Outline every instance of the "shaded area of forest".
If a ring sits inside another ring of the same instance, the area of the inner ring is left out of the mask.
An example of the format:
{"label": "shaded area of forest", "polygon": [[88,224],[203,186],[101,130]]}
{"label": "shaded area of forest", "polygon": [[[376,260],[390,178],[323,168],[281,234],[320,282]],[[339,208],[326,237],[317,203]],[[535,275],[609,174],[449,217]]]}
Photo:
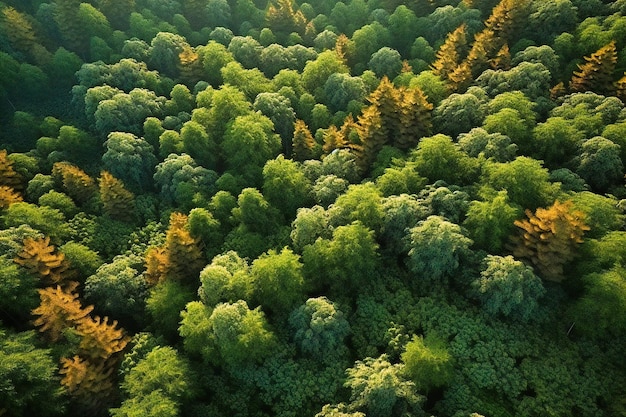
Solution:
{"label": "shaded area of forest", "polygon": [[276,0],[0,0],[0,416],[230,416],[234,417],[567,416],[625,416],[626,252],[624,164],[626,160],[626,1],[572,0],[352,0],[348,2]]}

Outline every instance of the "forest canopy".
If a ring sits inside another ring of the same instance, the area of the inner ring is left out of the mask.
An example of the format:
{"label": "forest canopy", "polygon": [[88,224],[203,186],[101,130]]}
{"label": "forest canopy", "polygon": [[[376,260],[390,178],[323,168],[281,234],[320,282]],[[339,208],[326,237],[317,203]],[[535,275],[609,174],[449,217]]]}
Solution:
{"label": "forest canopy", "polygon": [[626,223],[626,1],[574,0],[35,0],[0,0],[0,416],[411,417],[626,416]]}

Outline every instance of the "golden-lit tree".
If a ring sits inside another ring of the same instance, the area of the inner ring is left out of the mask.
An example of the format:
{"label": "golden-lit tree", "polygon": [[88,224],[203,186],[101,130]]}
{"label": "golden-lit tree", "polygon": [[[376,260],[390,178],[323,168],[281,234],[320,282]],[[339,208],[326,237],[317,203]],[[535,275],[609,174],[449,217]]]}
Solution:
{"label": "golden-lit tree", "polygon": [[287,34],[295,32],[303,36],[307,25],[307,20],[300,10],[295,11],[293,0],[276,0],[276,3],[270,3],[266,14],[267,26],[275,32],[281,32]]}
{"label": "golden-lit tree", "polygon": [[415,87],[402,90],[400,108],[400,129],[393,142],[393,146],[406,150],[416,146],[420,138],[430,135],[432,130],[431,113],[433,105],[429,103],[426,96],[420,88]]}
{"label": "golden-lit tree", "polygon": [[21,177],[13,168],[13,162],[8,156],[7,150],[2,149],[4,150],[0,150],[0,185],[10,187],[15,190],[20,191],[23,187],[23,181]]}
{"label": "golden-lit tree", "polygon": [[345,139],[341,134],[339,129],[334,125],[330,125],[324,132],[323,139],[324,143],[322,148],[324,155],[330,154],[333,150],[337,149],[341,149],[346,147],[347,143]]}
{"label": "golden-lit tree", "polygon": [[5,7],[2,11],[1,16],[1,20],[5,29],[5,32],[12,46],[16,49],[23,52],[30,53],[37,41],[35,33],[31,23],[28,19],[26,15],[18,11],[12,7]]}
{"label": "golden-lit tree", "polygon": [[179,58],[178,67],[181,79],[185,84],[193,86],[203,77],[203,65],[198,54],[193,47],[185,45],[182,52],[179,53]]}
{"label": "golden-lit tree", "polygon": [[205,261],[201,245],[201,241],[199,237],[194,238],[190,233],[187,223],[187,215],[175,212],[171,214],[169,227],[166,233],[166,241],[164,247],[156,247],[152,248],[147,252],[145,261],[146,265],[145,280],[151,285],[155,285],[166,279],[183,280],[196,278],[199,274],[200,270],[205,266]]}
{"label": "golden-lit tree", "polygon": [[573,204],[570,200],[563,203],[557,201],[550,208],[538,208],[534,214],[530,210],[526,210],[527,220],[517,220],[513,223],[521,230],[521,234],[513,239],[513,243],[510,247],[515,257],[529,261],[536,269],[539,275],[548,280],[558,282],[564,280],[563,267],[574,259],[576,245],[581,243],[584,233],[591,229],[584,223],[585,217],[583,212],[573,209]]}
{"label": "golden-lit tree", "polygon": [[107,316],[103,319],[97,316],[93,318],[86,316],[78,322],[76,329],[81,338],[79,347],[83,355],[96,363],[99,361],[105,361],[115,354],[121,352],[129,342],[130,338],[124,334],[123,330],[118,328],[115,320],[109,324]]}
{"label": "golden-lit tree", "polygon": [[493,9],[491,14],[485,22],[485,28],[494,32],[495,36],[501,39],[503,43],[511,39],[513,35],[521,26],[524,22],[525,18],[529,11],[529,4],[530,0],[501,0]]}
{"label": "golden-lit tree", "polygon": [[11,187],[2,185],[4,186],[0,186],[0,210],[8,208],[12,204],[23,201],[21,194],[17,192]]}
{"label": "golden-lit tree", "polygon": [[99,181],[100,195],[103,207],[105,213],[112,218],[126,221],[133,220],[135,205],[134,195],[124,187],[124,184],[107,171],[102,171]]}
{"label": "golden-lit tree", "polygon": [[467,41],[466,34],[467,28],[465,23],[464,23],[452,32],[448,34],[444,42],[436,54],[436,58],[431,67],[434,74],[444,80],[448,80],[448,75],[456,69],[466,54],[467,50]]}
{"label": "golden-lit tree", "polygon": [[293,159],[297,161],[304,161],[313,158],[316,143],[309,129],[304,121],[300,120],[296,120],[294,124],[294,131],[292,143]]}
{"label": "golden-lit tree", "polygon": [[346,66],[351,58],[352,58],[354,50],[354,42],[343,33],[338,36],[336,40],[334,49],[337,55],[343,62]]}
{"label": "golden-lit tree", "polygon": [[67,162],[58,162],[53,165],[52,172],[52,176],[55,181],[56,182],[61,184],[68,195],[78,202],[83,203],[89,200],[97,191],[97,186],[94,180],[80,168]]}
{"label": "golden-lit tree", "polygon": [[93,310],[93,306],[82,308],[78,295],[75,291],[78,285],[76,282],[71,282],[63,288],[59,285],[38,290],[40,297],[40,305],[32,311],[32,315],[39,316],[34,320],[34,324],[39,327],[39,330],[47,335],[52,342],[58,341],[61,337],[64,330],[72,327],[78,322],[86,317]]}
{"label": "golden-lit tree", "polygon": [[45,237],[36,239],[28,238],[24,240],[22,249],[17,255],[14,262],[24,267],[31,273],[39,277],[47,284],[51,284],[55,285],[62,284],[69,276],[69,263],[65,258],[65,254],[55,251],[54,245],[50,245],[50,237]]}
{"label": "golden-lit tree", "polygon": [[83,409],[82,411],[96,414],[106,401],[114,392],[113,375],[114,368],[109,366],[104,363],[93,363],[77,355],[71,358],[62,358],[59,372],[62,376],[61,381],[61,385],[65,387],[70,395],[80,403]]}
{"label": "golden-lit tree", "polygon": [[578,64],[578,71],[574,72],[568,88],[573,92],[593,91],[599,94],[608,95],[614,94],[616,89],[613,79],[613,75],[617,62],[617,53],[615,41],[611,41],[610,43],[604,46],[590,56],[586,56],[584,64]]}
{"label": "golden-lit tree", "polygon": [[511,67],[511,57],[509,48],[508,44],[505,43],[496,55],[490,62],[491,68],[495,70],[509,70]]}

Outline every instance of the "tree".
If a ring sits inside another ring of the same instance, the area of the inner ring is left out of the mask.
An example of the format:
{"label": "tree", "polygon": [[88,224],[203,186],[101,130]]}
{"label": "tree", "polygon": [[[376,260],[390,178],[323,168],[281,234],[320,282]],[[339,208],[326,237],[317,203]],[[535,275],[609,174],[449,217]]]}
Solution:
{"label": "tree", "polygon": [[111,356],[124,350],[130,339],[129,337],[125,335],[123,329],[118,329],[116,320],[109,324],[107,316],[102,320],[99,316],[82,318],[77,324],[76,328],[76,332],[81,338],[79,346],[80,352],[83,356],[94,363],[100,363],[100,361],[107,361]]}
{"label": "tree", "polygon": [[580,156],[580,164],[576,172],[595,190],[602,192],[606,192],[613,185],[618,183],[623,177],[623,165],[620,156],[620,146],[600,136],[597,136],[582,143],[582,153]]}
{"label": "tree", "polygon": [[281,147],[280,137],[273,132],[273,122],[268,118],[259,113],[255,113],[250,115],[237,117],[228,127],[223,140],[222,147],[227,166],[234,171],[244,174],[254,181],[258,181],[264,164],[269,160],[278,155]]}
{"label": "tree", "polygon": [[270,3],[266,14],[266,20],[269,27],[276,33],[285,35],[294,32],[299,33],[301,36],[304,32],[307,21],[305,17],[300,10],[296,11],[294,9],[294,4],[293,0],[276,0],[276,3]]}
{"label": "tree", "polygon": [[335,51],[324,51],[318,55],[316,59],[306,64],[302,73],[302,81],[306,90],[313,93],[316,98],[321,99],[323,95],[323,87],[331,75],[337,73],[347,73],[349,72],[348,68]]}
{"label": "tree", "polygon": [[308,127],[304,121],[297,119],[294,124],[294,131],[292,143],[292,158],[297,161],[301,162],[313,158],[316,149],[316,143]]}
{"label": "tree", "polygon": [[339,196],[332,207],[328,212],[330,216],[330,222],[333,224],[350,224],[357,221],[367,228],[376,232],[380,230],[383,220],[382,195],[373,183],[369,182],[362,184],[350,185],[345,194]]}
{"label": "tree", "polygon": [[564,279],[563,267],[573,260],[575,256],[575,248],[578,243],[582,243],[582,236],[589,228],[585,223],[585,216],[581,211],[573,210],[571,200],[563,203],[556,201],[553,205],[547,208],[538,208],[535,213],[526,210],[527,220],[516,220],[514,224],[521,229],[520,234],[513,241],[511,248],[515,257],[527,260],[534,266],[542,277],[547,280],[559,282]]}
{"label": "tree", "polygon": [[49,338],[53,342],[58,341],[61,337],[64,330],[71,327],[86,317],[93,310],[93,306],[83,308],[78,298],[78,294],[74,292],[79,283],[71,282],[64,289],[59,285],[38,290],[41,301],[40,305],[32,311],[32,314],[38,316],[33,322],[36,326],[40,326],[39,331],[46,332]]}
{"label": "tree", "polygon": [[334,294],[345,294],[348,288],[352,291],[356,291],[374,279],[374,274],[378,263],[377,244],[374,239],[372,231],[364,226],[359,221],[349,225],[340,226],[333,230],[331,240],[319,238],[311,245],[305,247],[303,253],[304,272],[307,285],[318,291],[329,287]]}
{"label": "tree", "polygon": [[8,155],[7,151],[3,148],[0,152],[0,185],[3,186],[9,187],[15,190],[21,190],[23,187],[23,180],[22,176],[15,171],[13,167],[14,163]]}
{"label": "tree", "polygon": [[[194,374],[190,365],[174,348],[167,346],[158,346],[153,349],[128,372],[120,386],[130,400],[140,400],[147,397],[156,392],[169,401],[163,403],[175,405],[177,408],[195,396]],[[125,401],[121,408],[124,408]]]}
{"label": "tree", "polygon": [[129,16],[135,9],[136,4],[135,0],[99,0],[98,5],[99,10],[105,15],[110,23],[116,28],[122,30],[127,29],[129,22]]}
{"label": "tree", "polygon": [[110,99],[102,101],[98,104],[94,114],[96,125],[96,130],[102,134],[105,135],[113,131],[123,131],[139,135],[144,122],[147,117],[161,115],[166,99],[157,95],[153,92],[147,89],[135,88],[129,93],[119,93],[115,95]]}
{"label": "tree", "polygon": [[260,112],[271,120],[274,126],[274,130],[281,138],[282,147],[283,151],[286,155],[290,155],[291,148],[291,144],[294,134],[294,124],[296,120],[296,115],[288,98],[278,93],[262,93],[257,95],[253,105],[253,109]]}
{"label": "tree", "polygon": [[460,94],[455,93],[441,101],[439,105],[433,110],[433,123],[439,131],[452,137],[457,137],[460,133],[469,132],[472,128],[477,127],[482,123],[485,116],[482,104],[481,99],[475,95],[470,93]]}
{"label": "tree", "polygon": [[36,347],[36,339],[33,331],[12,334],[3,328],[0,332],[0,375],[2,382],[2,388],[0,398],[2,405],[1,411],[7,415],[19,417],[31,415],[35,413],[40,416],[62,416],[65,411],[65,406],[61,388],[56,374],[57,368],[52,357],[50,350]]}
{"label": "tree", "polygon": [[135,199],[133,194],[125,188],[122,182],[106,171],[102,171],[99,180],[99,190],[104,212],[112,218],[124,221],[128,221],[134,219],[135,209]]}
{"label": "tree", "polygon": [[291,160],[287,160],[280,154],[276,159],[270,160],[266,163],[263,169],[263,194],[271,205],[279,209],[287,219],[291,219],[295,218],[297,209],[308,205],[310,198],[311,184],[297,164]]}
{"label": "tree", "polygon": [[373,71],[378,77],[386,76],[392,78],[392,79],[399,75],[402,68],[402,62],[400,53],[396,50],[388,47],[383,47],[372,54],[368,64],[369,69]]}
{"label": "tree", "polygon": [[[209,313],[203,305],[197,302],[190,303],[182,314],[180,333],[185,341],[194,340],[201,344],[186,344],[187,349],[191,349],[192,353],[201,353],[205,361],[216,364],[223,363],[231,367],[241,366],[248,363],[258,363],[270,355],[276,345],[276,337],[269,328],[264,313],[258,308],[251,311],[245,301],[240,300],[234,303],[219,304]],[[194,350],[201,347],[201,351]]]}
{"label": "tree", "polygon": [[403,56],[407,56],[413,40],[417,37],[417,33],[419,29],[418,20],[414,12],[405,5],[399,5],[389,17],[389,24],[390,36],[393,41],[393,47],[400,52]]}
{"label": "tree", "polygon": [[408,263],[409,269],[415,276],[415,282],[436,283],[452,276],[452,274],[459,266],[464,257],[468,255],[469,248],[473,242],[463,235],[460,226],[449,222],[439,216],[429,216],[426,220],[422,221],[408,231],[410,246]]}
{"label": "tree", "polygon": [[454,144],[449,136],[441,134],[422,139],[417,148],[412,154],[412,158],[415,164],[415,168],[419,174],[427,178],[432,183],[438,180],[442,180],[449,184],[458,184],[462,182],[469,181],[474,177],[477,165],[475,161],[470,158],[459,149],[458,145]]}
{"label": "tree", "polygon": [[288,248],[284,248],[281,252],[271,250],[261,256],[252,263],[250,271],[255,287],[254,296],[258,303],[272,313],[286,313],[292,310],[295,305],[303,299],[304,291],[304,282],[299,255],[295,254]]}
{"label": "tree", "polygon": [[218,147],[213,137],[208,134],[206,127],[195,121],[191,120],[184,123],[180,131],[180,137],[183,147],[183,151],[189,155],[202,167],[210,169],[216,169],[219,161],[218,156],[219,152]]}
{"label": "tree", "polygon": [[201,53],[205,79],[214,87],[217,88],[223,84],[223,79],[221,74],[221,70],[225,65],[234,60],[233,54],[223,45],[214,41],[210,41],[207,45],[199,49],[200,53]]}
{"label": "tree", "polygon": [[469,231],[469,236],[479,248],[483,249],[491,253],[499,253],[507,241],[514,231],[514,221],[521,216],[521,210],[511,205],[508,200],[507,190],[503,190],[485,201],[471,201],[463,226]]}
{"label": "tree", "polygon": [[348,353],[344,340],[350,334],[350,326],[343,313],[336,304],[324,297],[310,298],[302,305],[293,311],[289,317],[289,325],[294,330],[293,337],[302,355],[320,361],[330,362]]}
{"label": "tree", "polygon": [[32,53],[36,43],[38,42],[35,32],[31,23],[28,19],[26,15],[18,11],[12,7],[5,7],[2,12],[2,22],[5,28],[6,35],[14,48],[26,53]]}
{"label": "tree", "polygon": [[471,157],[487,160],[491,160],[504,163],[514,159],[517,152],[518,146],[512,143],[510,138],[500,133],[489,133],[484,128],[474,128],[467,133],[461,133],[458,138],[459,148]]}
{"label": "tree", "polygon": [[383,417],[415,412],[420,413],[420,404],[423,399],[417,392],[415,384],[403,378],[404,365],[400,364],[391,365],[386,354],[376,358],[367,357],[362,361],[356,361],[354,367],[346,369],[347,377],[344,385],[351,390],[351,399],[350,410],[364,410],[368,416],[377,417]]}
{"label": "tree", "polygon": [[221,302],[233,302],[240,300],[251,301],[254,290],[254,281],[249,268],[248,262],[233,251],[229,251],[213,258],[210,264],[203,269],[200,274],[200,279],[201,285],[198,291],[201,300],[207,307],[212,308]]}
{"label": "tree", "polygon": [[585,63],[578,66],[579,71],[575,72],[569,84],[569,89],[574,92],[594,91],[599,94],[610,95],[615,92],[613,75],[617,61],[617,53],[615,41],[612,41],[598,50],[590,56],[585,57]]}
{"label": "tree", "polygon": [[49,284],[64,284],[65,279],[70,276],[69,265],[63,253],[55,253],[55,247],[50,244],[50,237],[36,239],[28,238],[24,240],[23,247],[14,260],[17,264],[23,267],[29,272]]}
{"label": "tree", "polygon": [[543,160],[547,167],[553,169],[568,163],[577,153],[584,139],[583,132],[580,131],[567,120],[561,117],[550,117],[543,123],[539,123],[535,128],[533,132],[534,140],[538,159]]}
{"label": "tree", "polygon": [[415,335],[405,346],[404,351],[401,355],[401,359],[404,365],[404,372],[409,379],[414,383],[417,389],[426,391],[447,385],[453,377],[454,365],[453,358],[448,349],[445,342],[431,333],[426,338]]}
{"label": "tree", "polygon": [[481,272],[480,277],[472,282],[473,295],[481,301],[484,310],[493,316],[502,315],[516,321],[526,322],[532,319],[538,308],[538,301],[546,292],[541,281],[534,273],[532,268],[515,259],[511,256],[504,257],[488,255],[484,261],[484,268]]}
{"label": "tree", "polygon": [[549,174],[547,169],[543,168],[541,162],[527,157],[518,157],[511,162],[490,164],[485,169],[483,183],[490,186],[496,190],[507,190],[509,198],[511,202],[524,208],[535,209],[543,205],[544,206],[554,201],[554,197],[557,189],[553,184],[549,183]]}
{"label": "tree", "polygon": [[466,32],[467,28],[466,24],[463,24],[456,29],[448,34],[444,42],[438,51],[435,60],[432,65],[433,73],[445,80],[447,79],[449,74],[453,72],[456,67],[460,64],[461,57],[465,56],[465,50],[467,46]]}

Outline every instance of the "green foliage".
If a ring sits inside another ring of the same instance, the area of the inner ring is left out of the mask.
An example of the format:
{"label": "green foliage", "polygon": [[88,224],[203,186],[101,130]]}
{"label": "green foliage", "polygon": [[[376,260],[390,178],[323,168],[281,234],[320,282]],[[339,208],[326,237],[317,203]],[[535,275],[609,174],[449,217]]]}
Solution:
{"label": "green foliage", "polygon": [[501,314],[506,317],[524,322],[532,319],[538,308],[538,301],[546,292],[540,279],[534,274],[533,269],[516,260],[511,256],[502,257],[489,255],[484,259],[485,266],[479,278],[472,283],[473,294],[481,301],[484,310],[491,315]]}
{"label": "green foliage", "polygon": [[65,216],[57,209],[45,206],[40,207],[35,205],[23,202],[18,202],[10,206],[6,211],[2,217],[2,224],[6,227],[17,227],[21,225],[27,225],[42,232],[44,235],[49,236],[55,241],[60,241],[66,238],[69,232],[69,228],[66,222]]}
{"label": "green foliage", "polygon": [[234,302],[238,300],[251,300],[255,285],[247,261],[243,259],[234,251],[229,251],[213,258],[212,262],[203,269],[200,274],[200,279],[201,285],[198,291],[200,298],[204,304],[211,308],[215,307],[219,302]]}
{"label": "green foliage", "polygon": [[172,341],[177,340],[180,313],[184,308],[186,304],[194,298],[194,293],[177,281],[173,280],[166,280],[152,288],[146,301],[146,308],[154,325],[154,333],[164,336],[167,340]]}
{"label": "green foliage", "polygon": [[418,145],[417,149],[413,152],[411,157],[415,164],[415,168],[419,174],[427,178],[431,184],[438,180],[442,180],[449,184],[465,184],[475,178],[477,167],[476,161],[470,158],[465,154],[454,144],[449,136],[440,134],[427,138],[423,138]]}
{"label": "green foliage", "polygon": [[623,169],[623,165],[620,156],[620,146],[600,136],[597,136],[586,141],[582,145],[582,153],[580,156],[580,164],[576,172],[595,190],[599,192],[606,192],[613,185],[623,178],[624,174]]}
{"label": "green foliage", "polygon": [[354,367],[347,369],[347,377],[345,386],[351,389],[350,408],[358,410],[365,410],[368,416],[377,417],[384,417],[394,415],[401,415],[405,413],[421,413],[420,403],[424,398],[417,393],[415,384],[403,378],[404,366],[400,364],[391,365],[385,354],[377,358],[366,358],[362,361],[356,361]]}
{"label": "green foliage", "polygon": [[350,185],[345,193],[339,196],[333,205],[328,211],[331,223],[341,225],[349,224],[357,221],[364,226],[376,232],[380,229],[383,220],[382,201],[382,196],[379,191],[373,183],[369,182],[362,184]]}
{"label": "green foliage", "polygon": [[0,272],[2,275],[2,279],[0,283],[0,308],[2,320],[5,322],[17,325],[24,321],[28,320],[30,311],[36,307],[38,303],[38,298],[36,290],[38,282],[38,277],[30,274],[15,263],[8,257],[3,254],[0,258]]}
{"label": "green foliage", "polygon": [[468,253],[472,241],[463,235],[460,226],[449,222],[439,216],[429,216],[426,220],[419,222],[417,226],[409,229],[410,248],[409,253],[408,265],[416,283],[437,283],[451,276],[459,266],[461,261]]}
{"label": "green foliage", "polygon": [[0,363],[1,389],[0,400],[2,404],[1,410],[9,415],[18,417],[31,415],[35,413],[41,416],[59,416],[64,415],[65,407],[62,391],[58,383],[57,368],[49,350],[35,347],[35,335],[33,331],[13,334],[4,329],[0,329]]}
{"label": "green foliage", "polygon": [[421,391],[427,391],[431,389],[447,385],[453,377],[454,363],[453,359],[444,341],[431,334],[426,338],[415,336],[406,344],[405,349],[401,356],[402,361],[404,365],[404,371],[411,381],[415,383],[417,389]]}

